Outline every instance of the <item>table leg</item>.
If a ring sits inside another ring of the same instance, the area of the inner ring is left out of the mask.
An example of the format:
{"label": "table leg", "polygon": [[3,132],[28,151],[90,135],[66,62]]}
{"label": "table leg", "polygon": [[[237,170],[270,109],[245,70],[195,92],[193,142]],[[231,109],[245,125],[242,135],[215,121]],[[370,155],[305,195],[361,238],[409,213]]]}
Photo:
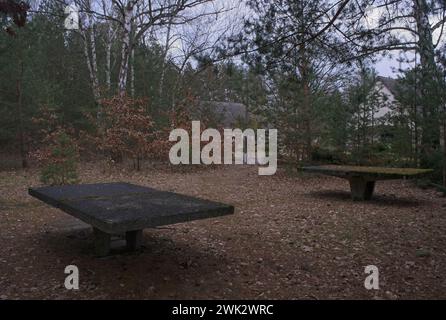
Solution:
{"label": "table leg", "polygon": [[374,190],[375,185],[375,181],[368,181],[361,177],[351,177],[349,179],[351,191],[351,195],[353,200],[358,201],[370,200],[372,197]]}
{"label": "table leg", "polygon": [[127,248],[132,251],[137,250],[141,247],[143,234],[143,230],[138,230],[134,231],[130,231],[126,232],[126,238]]}
{"label": "table leg", "polygon": [[104,257],[102,256],[107,256],[110,252],[111,235],[100,230],[96,228],[93,228],[94,234],[95,251],[97,256]]}

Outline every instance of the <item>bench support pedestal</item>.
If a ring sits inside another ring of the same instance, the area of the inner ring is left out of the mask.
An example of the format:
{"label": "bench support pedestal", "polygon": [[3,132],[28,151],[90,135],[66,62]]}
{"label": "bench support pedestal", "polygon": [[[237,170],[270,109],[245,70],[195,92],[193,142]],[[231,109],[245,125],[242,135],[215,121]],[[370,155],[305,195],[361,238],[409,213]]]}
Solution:
{"label": "bench support pedestal", "polygon": [[93,228],[94,234],[94,239],[95,251],[96,255],[100,257],[107,256],[110,252],[111,239],[111,235],[100,230],[96,228]]}
{"label": "bench support pedestal", "polygon": [[[93,228],[94,234],[94,238],[95,252],[97,256],[102,257],[106,256],[110,254],[111,244],[111,234],[102,231],[96,228]],[[125,233],[126,242],[126,246],[129,251],[134,251],[140,249],[142,242],[143,230],[137,230],[135,231],[129,231]]]}
{"label": "bench support pedestal", "polygon": [[126,241],[127,249],[133,251],[140,249],[142,242],[143,231],[141,230],[138,230],[134,231],[130,231],[126,232]]}
{"label": "bench support pedestal", "polygon": [[350,177],[349,180],[351,191],[351,195],[353,200],[358,201],[370,200],[372,197],[374,190],[375,185],[375,181],[369,181],[361,177]]}

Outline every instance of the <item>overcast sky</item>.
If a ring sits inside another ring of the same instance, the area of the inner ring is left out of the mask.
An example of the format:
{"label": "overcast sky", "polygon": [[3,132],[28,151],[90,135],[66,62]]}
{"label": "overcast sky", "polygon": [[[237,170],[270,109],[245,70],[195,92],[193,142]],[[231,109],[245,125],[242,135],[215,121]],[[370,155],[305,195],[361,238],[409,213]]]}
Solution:
{"label": "overcast sky", "polygon": [[[403,56],[412,60],[414,59],[414,52],[393,52],[391,57],[379,58],[375,66],[376,70],[379,75],[390,77],[397,77],[398,73],[398,69],[402,69],[413,68],[415,62],[405,63],[399,63],[398,58]],[[216,2],[228,9],[231,8],[236,8],[218,17],[221,23],[225,23],[225,19],[230,19],[232,24],[239,23],[241,27],[244,16],[249,16],[249,10],[244,4],[245,0],[219,0]],[[381,14],[379,9],[369,8],[369,18],[367,23],[371,26],[377,23]],[[411,34],[408,33],[399,35],[407,38],[411,38]],[[434,34],[434,37],[438,36],[438,34]]]}
{"label": "overcast sky", "polygon": [[[190,26],[190,30],[182,30],[182,32],[190,33],[199,32],[216,34],[217,39],[219,33],[226,29],[225,25],[229,25],[235,29],[239,28],[241,29],[243,22],[243,17],[251,14],[244,4],[245,0],[218,0],[202,8],[197,8],[196,10],[213,11],[217,10],[218,11],[223,9],[224,13],[220,14],[217,20],[215,16],[213,22],[204,29],[204,25],[199,22],[194,26]],[[402,53],[394,52],[391,58],[380,59],[375,66],[378,73],[383,76],[396,77],[398,73],[394,71],[401,68],[405,69],[414,67],[414,62],[407,64],[401,64],[398,61],[398,57]],[[378,9],[369,8],[368,15],[367,24],[373,25],[377,23],[378,19],[381,14]],[[173,53],[183,46],[181,42],[177,40],[172,43],[171,53]],[[411,38],[411,33],[401,33],[397,36],[407,38]],[[406,56],[413,59],[415,53],[406,53]],[[434,34],[434,39],[437,39],[439,35],[439,29]],[[41,1],[39,0],[30,1],[35,6]],[[161,34],[161,42],[164,35]],[[68,0],[68,3],[72,1]]]}
{"label": "overcast sky", "polygon": [[[397,61],[398,54],[393,54],[393,58],[384,58],[380,61],[377,62],[375,66],[376,70],[379,75],[389,77],[396,78],[398,74],[397,70],[400,69],[407,69],[410,67],[414,67],[414,62],[413,62],[409,64],[405,63],[401,64]],[[406,54],[412,58],[415,56],[412,54],[408,53],[409,54]]]}

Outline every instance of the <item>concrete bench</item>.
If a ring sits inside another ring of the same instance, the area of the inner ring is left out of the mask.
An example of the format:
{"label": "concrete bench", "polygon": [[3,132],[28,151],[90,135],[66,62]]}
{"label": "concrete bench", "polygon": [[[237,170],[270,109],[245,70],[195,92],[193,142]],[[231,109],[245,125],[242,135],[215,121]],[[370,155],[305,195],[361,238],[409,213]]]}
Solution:
{"label": "concrete bench", "polygon": [[381,180],[403,179],[404,178],[420,176],[433,172],[433,170],[427,169],[401,168],[372,167],[354,166],[329,165],[322,166],[317,166],[303,167],[302,171],[318,173],[343,178],[348,180],[350,184],[351,194],[353,200],[363,201],[364,200],[370,200],[373,194],[376,181]]}
{"label": "concrete bench", "polygon": [[234,213],[234,207],[229,205],[178,194],[125,183],[107,183],[103,184],[74,185],[34,188],[29,189],[30,195],[79,219],[93,227],[96,253],[99,256],[109,255],[111,236],[115,234],[125,234],[128,250],[135,250],[140,247],[142,239],[142,229],[150,228],[201,219],[216,217]]}

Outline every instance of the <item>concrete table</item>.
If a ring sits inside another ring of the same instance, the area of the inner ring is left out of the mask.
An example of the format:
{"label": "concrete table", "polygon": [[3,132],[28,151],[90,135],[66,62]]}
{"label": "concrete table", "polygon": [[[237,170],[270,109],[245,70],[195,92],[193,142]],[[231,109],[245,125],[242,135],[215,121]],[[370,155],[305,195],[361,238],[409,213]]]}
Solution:
{"label": "concrete table", "polygon": [[370,167],[334,165],[326,165],[322,166],[317,166],[303,167],[302,170],[309,172],[320,173],[346,179],[349,181],[350,185],[352,199],[361,201],[366,200],[370,200],[373,194],[376,181],[381,180],[403,179],[404,178],[413,177],[427,174],[432,172],[434,170],[426,169],[402,168]]}
{"label": "concrete table", "polygon": [[30,195],[75,217],[93,226],[96,252],[99,256],[109,255],[111,235],[116,234],[125,234],[128,249],[135,250],[140,247],[142,239],[142,229],[148,228],[226,215],[234,213],[234,207],[229,205],[178,194],[125,183],[107,183],[103,184],[74,185],[34,188],[29,189]]}

